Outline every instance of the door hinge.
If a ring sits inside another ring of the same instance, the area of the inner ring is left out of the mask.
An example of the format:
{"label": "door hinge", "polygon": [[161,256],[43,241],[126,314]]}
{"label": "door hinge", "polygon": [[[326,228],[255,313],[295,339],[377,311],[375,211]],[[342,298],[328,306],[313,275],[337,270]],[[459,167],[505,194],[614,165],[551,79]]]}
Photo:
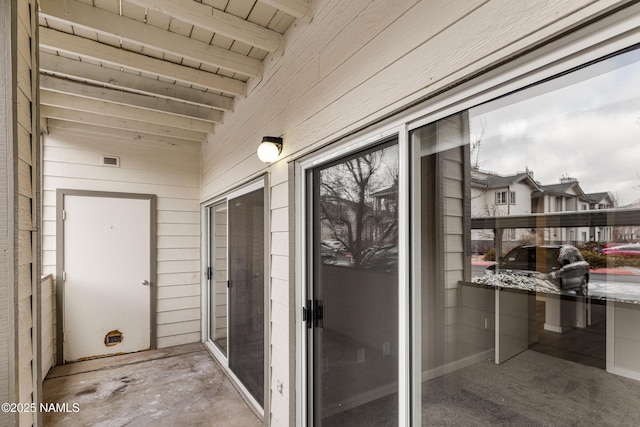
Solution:
{"label": "door hinge", "polygon": [[229,280],[227,280],[227,288],[230,288],[231,286],[231,281]]}
{"label": "door hinge", "polygon": [[62,220],[66,220],[66,210],[62,210]]}
{"label": "door hinge", "polygon": [[212,269],[211,267],[207,267],[206,276],[207,279],[210,280],[212,279]]}
{"label": "door hinge", "polygon": [[66,271],[63,271],[62,274],[62,280],[65,281],[66,281]]}

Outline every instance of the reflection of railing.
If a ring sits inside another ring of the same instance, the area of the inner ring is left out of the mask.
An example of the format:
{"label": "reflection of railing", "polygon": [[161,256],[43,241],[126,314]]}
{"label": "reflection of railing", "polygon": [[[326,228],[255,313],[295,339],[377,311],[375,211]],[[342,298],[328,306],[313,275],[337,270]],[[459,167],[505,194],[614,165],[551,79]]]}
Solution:
{"label": "reflection of railing", "polygon": [[42,352],[41,356],[42,360],[42,376],[45,377],[49,370],[53,366],[54,358],[54,295],[53,276],[50,274],[43,277],[41,281],[41,294],[42,300],[41,311],[42,315],[41,332],[41,336]]}
{"label": "reflection of railing", "polygon": [[630,226],[636,226],[640,225],[640,209],[608,209],[606,210],[598,210],[552,213],[482,217],[476,217],[471,219],[471,229],[495,229],[530,228],[563,227]]}
{"label": "reflection of railing", "polygon": [[[497,254],[503,253],[503,231],[510,229],[535,229],[554,228],[640,226],[640,209],[610,209],[583,211],[549,213],[539,214],[480,217],[471,218],[471,229],[491,229],[494,233],[494,246]],[[599,299],[636,304],[640,304],[640,287],[634,283],[621,285],[619,280],[613,281],[610,270],[603,280],[607,282],[607,293],[590,292],[588,297]],[[515,287],[526,288],[525,278],[520,278],[514,286],[507,286],[503,283],[498,286],[502,287]],[[482,277],[474,280],[483,282],[491,281],[494,285],[499,282],[499,278]],[[590,282],[594,281],[593,270]],[[617,286],[609,286],[613,284]]]}

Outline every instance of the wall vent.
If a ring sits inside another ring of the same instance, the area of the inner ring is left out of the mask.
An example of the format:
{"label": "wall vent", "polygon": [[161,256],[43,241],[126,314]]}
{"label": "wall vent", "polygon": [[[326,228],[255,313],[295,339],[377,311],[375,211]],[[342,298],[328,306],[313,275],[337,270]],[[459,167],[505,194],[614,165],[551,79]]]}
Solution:
{"label": "wall vent", "polygon": [[105,335],[104,344],[108,347],[116,345],[122,342],[123,340],[123,333],[118,330],[114,330],[109,332]]}
{"label": "wall vent", "polygon": [[119,167],[120,162],[119,157],[115,156],[111,156],[103,155],[101,164],[104,166],[117,167]]}

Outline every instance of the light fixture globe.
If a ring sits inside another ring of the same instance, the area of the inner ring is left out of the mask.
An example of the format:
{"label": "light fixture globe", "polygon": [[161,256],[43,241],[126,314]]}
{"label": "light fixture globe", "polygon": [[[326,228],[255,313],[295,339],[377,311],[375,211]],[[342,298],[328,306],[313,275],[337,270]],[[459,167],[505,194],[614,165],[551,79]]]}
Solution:
{"label": "light fixture globe", "polygon": [[282,138],[266,136],[262,138],[262,142],[258,148],[257,153],[258,156],[261,161],[268,164],[276,161],[279,155],[282,150],[282,144],[283,146]]}

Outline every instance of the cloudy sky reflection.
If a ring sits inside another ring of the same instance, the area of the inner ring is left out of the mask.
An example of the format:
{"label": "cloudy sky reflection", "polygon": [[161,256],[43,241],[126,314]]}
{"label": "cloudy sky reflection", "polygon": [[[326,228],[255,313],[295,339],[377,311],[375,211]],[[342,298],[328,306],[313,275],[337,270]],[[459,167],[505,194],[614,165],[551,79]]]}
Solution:
{"label": "cloudy sky reflection", "polygon": [[480,140],[479,149],[472,151],[471,162],[483,169],[506,175],[522,171],[527,167],[535,173],[534,178],[544,185],[556,184],[563,175],[577,178],[583,191],[590,193],[609,191],[619,198],[622,206],[640,200],[640,51],[636,50],[615,57],[546,83],[475,108],[470,111],[471,141]]}

